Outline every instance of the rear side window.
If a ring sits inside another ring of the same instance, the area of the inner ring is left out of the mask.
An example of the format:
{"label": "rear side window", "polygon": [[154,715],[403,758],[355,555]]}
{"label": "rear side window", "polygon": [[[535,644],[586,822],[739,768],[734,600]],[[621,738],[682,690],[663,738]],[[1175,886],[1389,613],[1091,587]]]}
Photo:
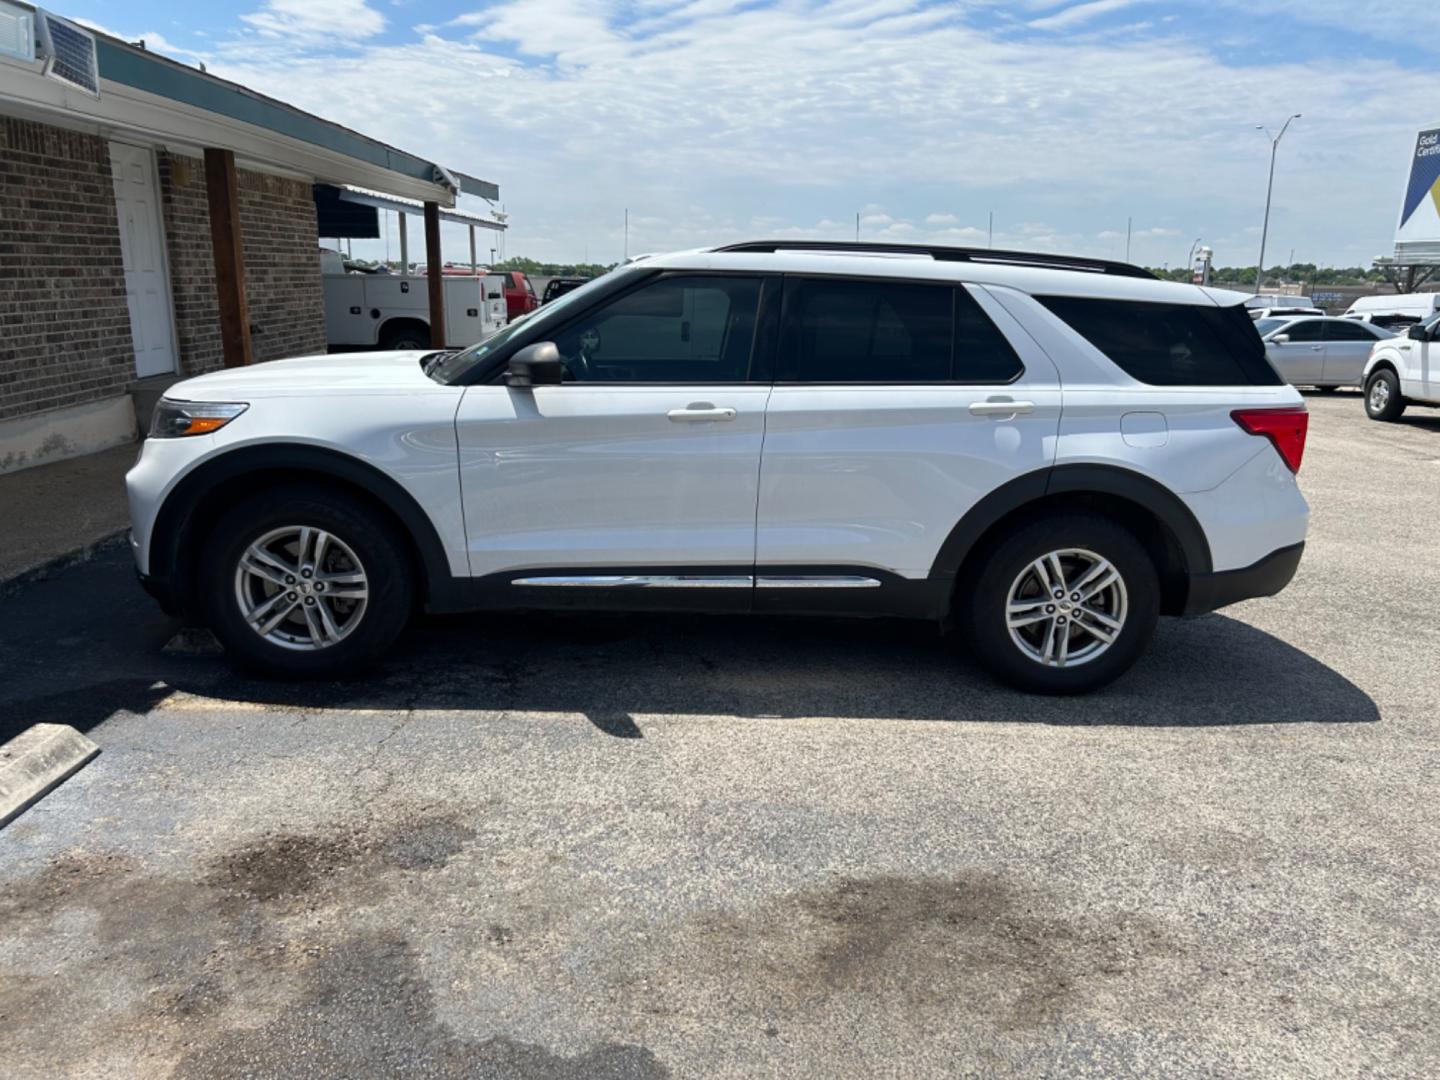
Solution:
{"label": "rear side window", "polygon": [[889,384],[894,383],[1008,382],[1021,372],[1021,363],[1003,336],[967,292],[954,286],[892,281],[830,278],[792,279],[787,282],[785,332],[778,380],[784,382]]}
{"label": "rear side window", "polygon": [[1325,323],[1325,340],[1339,341],[1364,342],[1373,343],[1376,339],[1376,335],[1364,324],[1351,321]]}
{"label": "rear side window", "polygon": [[1036,298],[1135,380],[1153,385],[1186,386],[1281,385],[1283,381],[1268,361],[1260,338],[1244,306],[1218,307],[1105,299],[1053,296]]}

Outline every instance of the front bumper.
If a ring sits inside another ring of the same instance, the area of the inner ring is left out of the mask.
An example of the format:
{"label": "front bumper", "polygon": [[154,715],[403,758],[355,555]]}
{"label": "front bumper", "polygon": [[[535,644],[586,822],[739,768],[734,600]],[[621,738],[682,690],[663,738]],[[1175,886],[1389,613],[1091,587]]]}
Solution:
{"label": "front bumper", "polygon": [[1192,575],[1183,615],[1190,616],[1204,614],[1243,600],[1275,595],[1287,586],[1297,571],[1306,544],[1302,542],[1276,550],[1246,568]]}

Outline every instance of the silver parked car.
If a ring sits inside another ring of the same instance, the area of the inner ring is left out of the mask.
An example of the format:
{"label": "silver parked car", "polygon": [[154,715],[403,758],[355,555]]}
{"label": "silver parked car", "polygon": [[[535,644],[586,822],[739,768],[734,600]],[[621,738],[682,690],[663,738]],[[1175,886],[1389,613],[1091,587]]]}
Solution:
{"label": "silver parked car", "polygon": [[1282,316],[1259,319],[1256,328],[1265,344],[1268,358],[1280,374],[1293,385],[1310,385],[1322,388],[1358,387],[1372,348],[1378,340],[1394,337],[1393,333],[1377,325],[1339,317],[1313,316]]}

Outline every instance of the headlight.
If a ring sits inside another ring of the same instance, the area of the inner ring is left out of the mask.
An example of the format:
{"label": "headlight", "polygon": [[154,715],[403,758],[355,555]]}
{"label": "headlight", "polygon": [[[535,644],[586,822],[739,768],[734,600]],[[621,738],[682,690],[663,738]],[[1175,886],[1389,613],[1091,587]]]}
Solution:
{"label": "headlight", "polygon": [[162,398],[155,408],[148,437],[155,438],[170,438],[210,434],[224,426],[248,409],[248,403],[221,403],[176,401]]}

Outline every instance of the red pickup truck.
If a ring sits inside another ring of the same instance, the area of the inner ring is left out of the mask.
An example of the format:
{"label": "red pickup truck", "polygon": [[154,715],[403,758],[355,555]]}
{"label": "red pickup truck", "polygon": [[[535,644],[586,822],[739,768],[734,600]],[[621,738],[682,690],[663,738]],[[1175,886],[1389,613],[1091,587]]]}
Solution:
{"label": "red pickup truck", "polygon": [[508,318],[512,321],[521,315],[534,311],[539,305],[539,300],[530,281],[524,272],[513,271],[492,271],[505,279],[504,289]]}
{"label": "red pickup truck", "polygon": [[[482,269],[480,273],[486,276],[502,278],[504,283],[503,289],[507,310],[507,318],[512,321],[521,315],[536,310],[540,305],[540,301],[527,275],[520,271],[505,271],[497,270],[487,271]],[[441,269],[446,276],[468,276],[476,273],[467,266],[448,263]]]}

